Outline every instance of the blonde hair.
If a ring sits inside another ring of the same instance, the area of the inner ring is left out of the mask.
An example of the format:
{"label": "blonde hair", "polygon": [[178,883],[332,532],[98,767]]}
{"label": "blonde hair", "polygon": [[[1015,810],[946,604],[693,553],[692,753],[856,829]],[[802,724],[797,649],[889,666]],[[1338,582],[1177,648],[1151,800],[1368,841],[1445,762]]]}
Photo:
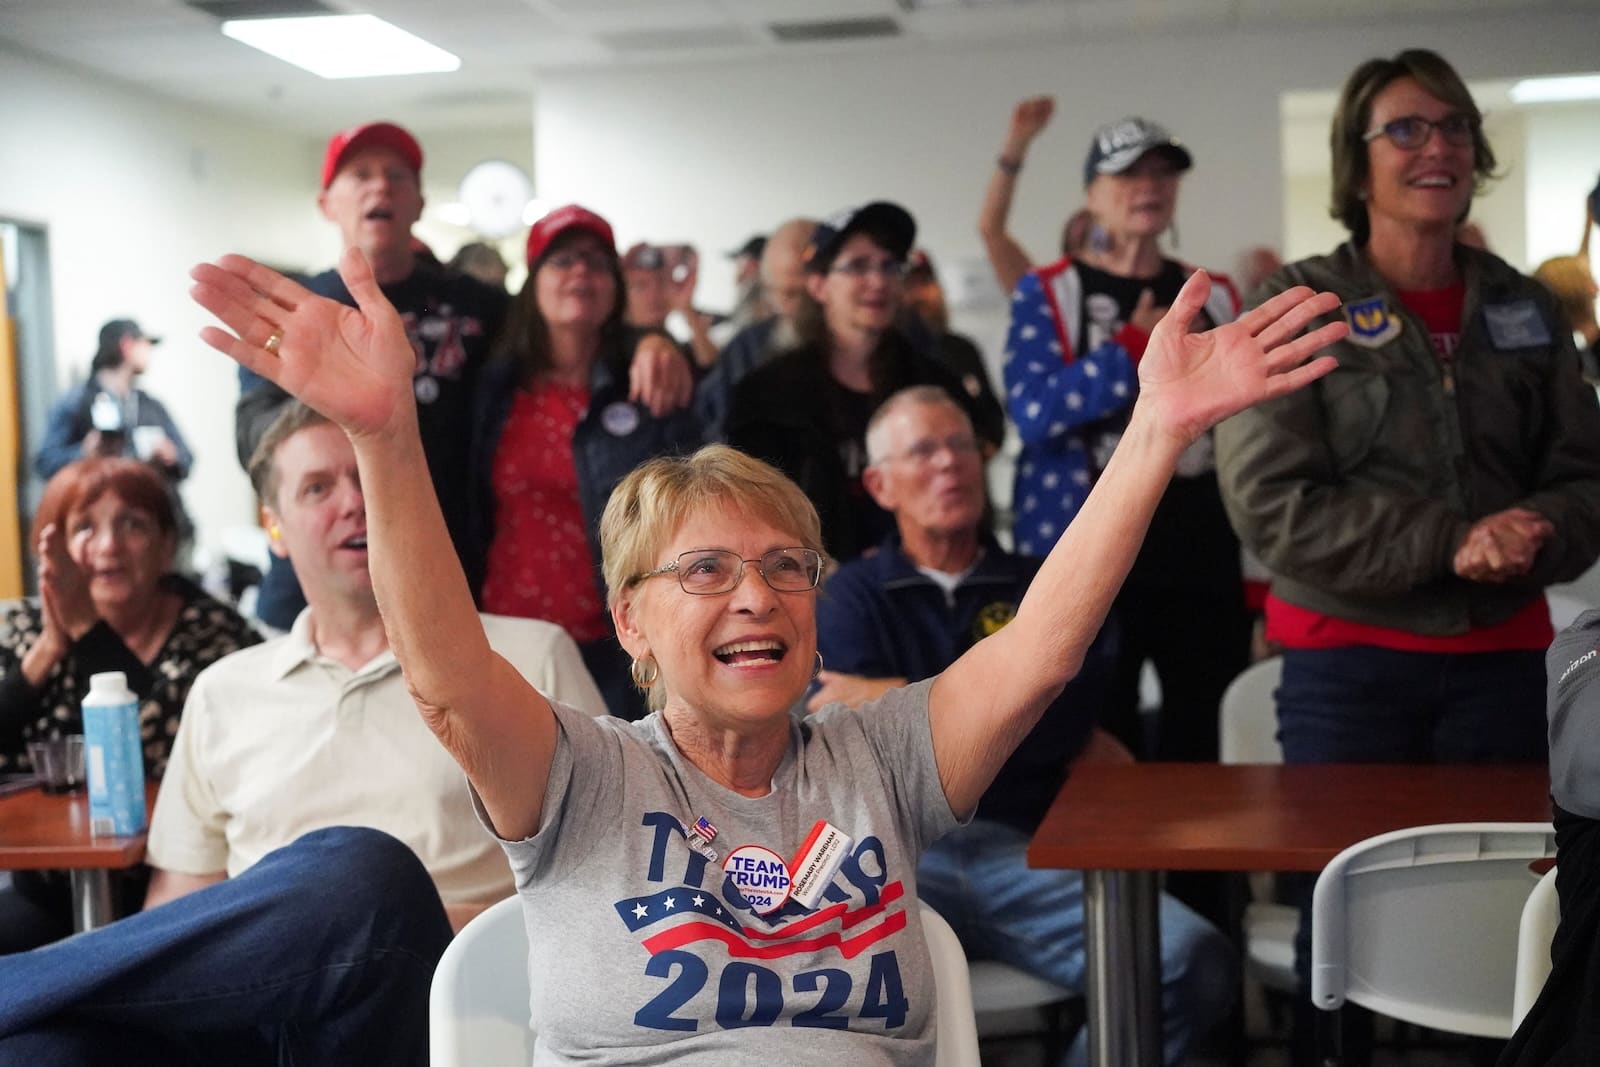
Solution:
{"label": "blonde hair", "polygon": [[1576,331],[1586,328],[1595,322],[1595,282],[1587,260],[1580,255],[1555,257],[1542,262],[1534,273],[1534,277],[1546,286],[1556,298],[1569,330]]}
{"label": "blonde hair", "polygon": [[[724,445],[708,445],[687,456],[662,456],[643,463],[623,479],[611,493],[599,525],[603,576],[606,583],[608,608],[615,607],[622,594],[639,576],[661,565],[657,555],[692,514],[718,503],[794,535],[799,545],[823,553],[820,521],[814,506],[796,484],[773,466]],[[647,689],[651,710],[658,710],[665,701],[665,689],[657,676]]]}

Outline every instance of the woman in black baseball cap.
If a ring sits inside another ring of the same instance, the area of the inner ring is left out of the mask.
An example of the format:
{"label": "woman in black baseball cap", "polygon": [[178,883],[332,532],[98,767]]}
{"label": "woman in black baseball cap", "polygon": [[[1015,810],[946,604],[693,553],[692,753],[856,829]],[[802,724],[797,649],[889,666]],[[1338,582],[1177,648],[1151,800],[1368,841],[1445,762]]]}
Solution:
{"label": "woman in black baseball cap", "polygon": [[874,503],[860,482],[866,463],[865,430],[872,413],[889,395],[909,385],[930,384],[944,387],[977,422],[970,397],[954,374],[912,345],[894,324],[902,304],[906,262],[917,232],[911,214],[895,203],[879,201],[835,213],[818,225],[805,252],[806,291],[796,325],[803,342],[744,377],[733,395],[727,431],[728,443],[775,464],[798,483],[821,514],[823,536],[829,554],[838,561],[855,557],[885,538],[893,527],[892,518]]}

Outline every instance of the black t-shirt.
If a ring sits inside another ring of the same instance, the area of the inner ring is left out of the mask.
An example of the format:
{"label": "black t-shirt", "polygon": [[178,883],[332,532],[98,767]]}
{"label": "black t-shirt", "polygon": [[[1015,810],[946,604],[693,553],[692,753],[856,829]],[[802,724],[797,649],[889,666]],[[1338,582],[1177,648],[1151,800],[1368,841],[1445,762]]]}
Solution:
{"label": "black t-shirt", "polygon": [[[1175,478],[1162,498],[1125,585],[1129,586],[1217,590],[1233,598],[1240,587],[1238,544],[1227,521],[1213,469],[1190,477]],[[1163,259],[1159,274],[1151,278],[1133,278],[1111,274],[1080,262],[1074,264],[1082,283],[1083,299],[1080,311],[1081,356],[1089,353],[1124,328],[1145,289],[1151,290],[1155,307],[1171,306],[1188,275],[1179,262]],[[1126,427],[1130,406],[1088,429],[1096,467],[1102,470]],[[1197,316],[1199,329],[1217,325],[1204,310]]]}
{"label": "black t-shirt", "polygon": [[[418,359],[413,385],[417,402],[420,434],[432,482],[457,554],[471,581],[487,547],[472,545],[470,531],[472,413],[478,377],[510,302],[505,292],[421,260],[407,278],[380,288],[401,315]],[[241,395],[236,408],[236,444],[241,464],[246,465],[265,431],[290,397],[274,383],[240,368]],[[306,603],[290,562],[275,556],[261,584],[257,607],[258,617],[274,627],[287,630]],[[309,291],[352,307],[356,303],[336,271],[328,271],[303,282]]]}
{"label": "black t-shirt", "polygon": [[848,388],[829,375],[826,379],[829,412],[834,440],[845,477],[844,491],[858,531],[866,545],[876,544],[889,534],[893,527],[892,517],[878,506],[864,487],[862,475],[868,463],[865,444],[868,423],[879,405],[880,397]]}
{"label": "black t-shirt", "polygon": [[[470,278],[420,261],[409,277],[381,288],[400,314],[418,358],[413,380],[421,438],[432,481],[453,540],[463,561],[470,496],[470,455],[473,400],[478,376],[506,312],[508,295]],[[307,289],[349,306],[356,304],[336,271],[330,271],[310,279]]]}

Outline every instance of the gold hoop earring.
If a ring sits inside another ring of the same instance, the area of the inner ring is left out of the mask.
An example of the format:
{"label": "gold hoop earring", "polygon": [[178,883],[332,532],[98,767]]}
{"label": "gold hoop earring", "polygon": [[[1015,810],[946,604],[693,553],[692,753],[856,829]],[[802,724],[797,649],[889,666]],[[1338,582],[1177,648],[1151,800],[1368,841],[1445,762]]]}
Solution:
{"label": "gold hoop earring", "polygon": [[824,661],[820,650],[815,653],[816,659],[816,665],[812,677],[814,681],[820,675],[824,669]]}
{"label": "gold hoop earring", "polygon": [[630,668],[630,675],[636,687],[643,691],[648,691],[655,683],[659,676],[659,666],[653,658],[648,655],[640,658],[633,659]]}

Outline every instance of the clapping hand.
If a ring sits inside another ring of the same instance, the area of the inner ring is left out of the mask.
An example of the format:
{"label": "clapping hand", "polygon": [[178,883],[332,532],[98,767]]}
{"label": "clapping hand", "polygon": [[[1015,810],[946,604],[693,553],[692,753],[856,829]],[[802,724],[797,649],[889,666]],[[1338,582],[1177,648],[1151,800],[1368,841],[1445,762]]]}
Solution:
{"label": "clapping hand", "polygon": [[1219,421],[1258,402],[1296,390],[1332,371],[1337,363],[1331,355],[1310,359],[1318,350],[1343,338],[1349,330],[1344,322],[1328,323],[1300,337],[1301,331],[1316,318],[1340,306],[1335,293],[1315,293],[1307,287],[1290,288],[1230,323],[1195,334],[1189,328],[1203,307],[1212,283],[1204,271],[1196,271],[1187,281],[1154,331],[1139,366],[1140,404],[1155,415],[1160,429],[1190,443]]}
{"label": "clapping hand", "polygon": [[1512,507],[1481,518],[1469,530],[1454,555],[1453,568],[1458,576],[1473,581],[1499,583],[1527,574],[1531,569],[1541,547],[1554,533],[1554,526],[1547,518],[1529,509]]}
{"label": "clapping hand", "polygon": [[226,255],[214,264],[201,264],[193,269],[191,295],[229,328],[206,327],[201,339],[248,369],[271,381],[338,424],[352,436],[379,435],[416,420],[411,382],[417,358],[399,317],[380,290],[367,260],[357,249],[347,249],[341,258],[339,271],[358,307],[350,308],[315,295],[281,275],[242,256]]}
{"label": "clapping hand", "polygon": [[47,637],[69,645],[83,636],[99,619],[99,614],[91,596],[86,576],[67,551],[63,532],[52,522],[42,529],[38,546],[40,597]]}

